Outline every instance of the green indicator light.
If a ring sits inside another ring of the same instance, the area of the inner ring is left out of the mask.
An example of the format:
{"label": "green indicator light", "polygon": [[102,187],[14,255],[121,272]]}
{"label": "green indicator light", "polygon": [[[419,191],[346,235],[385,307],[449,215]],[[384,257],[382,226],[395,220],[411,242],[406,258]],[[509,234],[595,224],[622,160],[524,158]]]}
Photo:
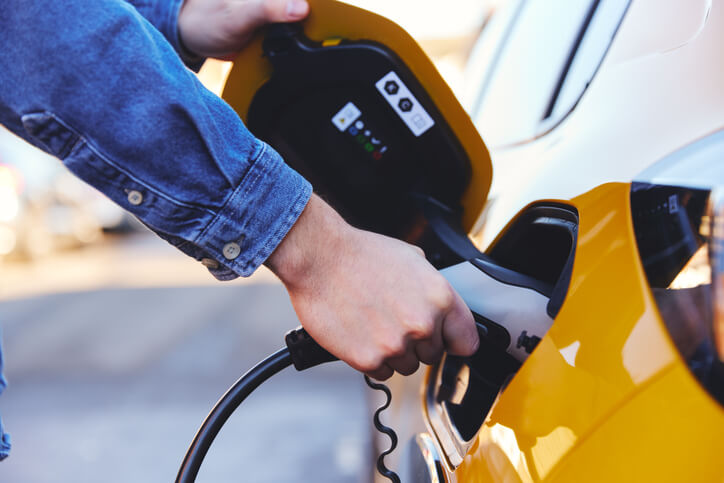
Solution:
{"label": "green indicator light", "polygon": [[371,152],[374,151],[375,148],[374,147],[371,143],[366,143],[368,144],[365,144],[364,148],[367,152]]}
{"label": "green indicator light", "polygon": [[361,144],[363,144],[367,141],[366,137],[362,134],[358,134],[360,135],[356,136],[356,140]]}

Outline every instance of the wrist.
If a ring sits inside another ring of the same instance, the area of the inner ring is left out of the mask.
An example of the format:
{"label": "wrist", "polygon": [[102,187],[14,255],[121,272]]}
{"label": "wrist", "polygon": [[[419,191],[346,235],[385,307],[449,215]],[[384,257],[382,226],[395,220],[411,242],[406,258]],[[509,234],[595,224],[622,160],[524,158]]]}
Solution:
{"label": "wrist", "polygon": [[295,224],[270,256],[265,263],[281,280],[289,288],[301,287],[317,280],[316,274],[334,266],[335,260],[339,258],[347,239],[353,235],[354,228],[347,224],[338,213],[316,195],[312,195],[309,202]]}

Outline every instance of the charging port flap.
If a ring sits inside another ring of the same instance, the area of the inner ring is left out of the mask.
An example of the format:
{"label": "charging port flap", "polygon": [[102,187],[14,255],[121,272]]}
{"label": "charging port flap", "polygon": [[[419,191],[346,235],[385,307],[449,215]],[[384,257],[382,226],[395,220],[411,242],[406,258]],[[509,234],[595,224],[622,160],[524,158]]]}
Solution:
{"label": "charging port flap", "polygon": [[235,63],[224,90],[224,97],[241,116],[255,135],[275,148],[288,164],[312,182],[314,188],[353,225],[419,244],[436,266],[452,260],[444,247],[427,234],[431,205],[446,213],[449,225],[464,235],[481,213],[490,184],[492,169],[487,149],[470,120],[427,56],[403,29],[386,19],[361,9],[331,0],[311,0],[311,17],[301,24],[272,25],[242,53]]}

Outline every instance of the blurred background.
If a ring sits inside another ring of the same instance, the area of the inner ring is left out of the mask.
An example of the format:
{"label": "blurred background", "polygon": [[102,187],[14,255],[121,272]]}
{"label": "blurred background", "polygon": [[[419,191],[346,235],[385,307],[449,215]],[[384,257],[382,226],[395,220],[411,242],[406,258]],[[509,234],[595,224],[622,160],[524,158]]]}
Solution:
{"label": "blurred background", "polygon": [[[281,346],[284,332],[298,325],[284,289],[265,268],[249,279],[218,284],[201,266],[158,239],[101,194],[72,176],[57,160],[34,149],[0,127],[0,322],[9,387],[0,398],[0,412],[13,443],[12,455],[0,465],[0,482],[146,482],[171,481],[197,428],[217,398],[234,380],[260,359]],[[265,481],[369,482],[373,459],[370,450],[371,413],[362,377],[338,363],[301,374],[284,373],[258,391],[224,429],[206,460],[198,481]],[[392,18],[418,39],[455,91],[464,97],[466,60],[491,11],[503,1],[451,0],[444,2],[357,0],[349,2]],[[231,64],[208,61],[198,76],[212,91],[220,92]]]}

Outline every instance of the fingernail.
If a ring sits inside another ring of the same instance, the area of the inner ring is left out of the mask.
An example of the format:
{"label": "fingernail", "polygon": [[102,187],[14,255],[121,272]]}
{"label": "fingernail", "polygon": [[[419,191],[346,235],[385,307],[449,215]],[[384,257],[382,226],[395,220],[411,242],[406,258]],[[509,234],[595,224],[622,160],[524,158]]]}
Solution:
{"label": "fingernail", "polygon": [[308,6],[305,0],[290,0],[287,4],[287,14],[289,17],[296,18],[304,16],[307,12]]}

